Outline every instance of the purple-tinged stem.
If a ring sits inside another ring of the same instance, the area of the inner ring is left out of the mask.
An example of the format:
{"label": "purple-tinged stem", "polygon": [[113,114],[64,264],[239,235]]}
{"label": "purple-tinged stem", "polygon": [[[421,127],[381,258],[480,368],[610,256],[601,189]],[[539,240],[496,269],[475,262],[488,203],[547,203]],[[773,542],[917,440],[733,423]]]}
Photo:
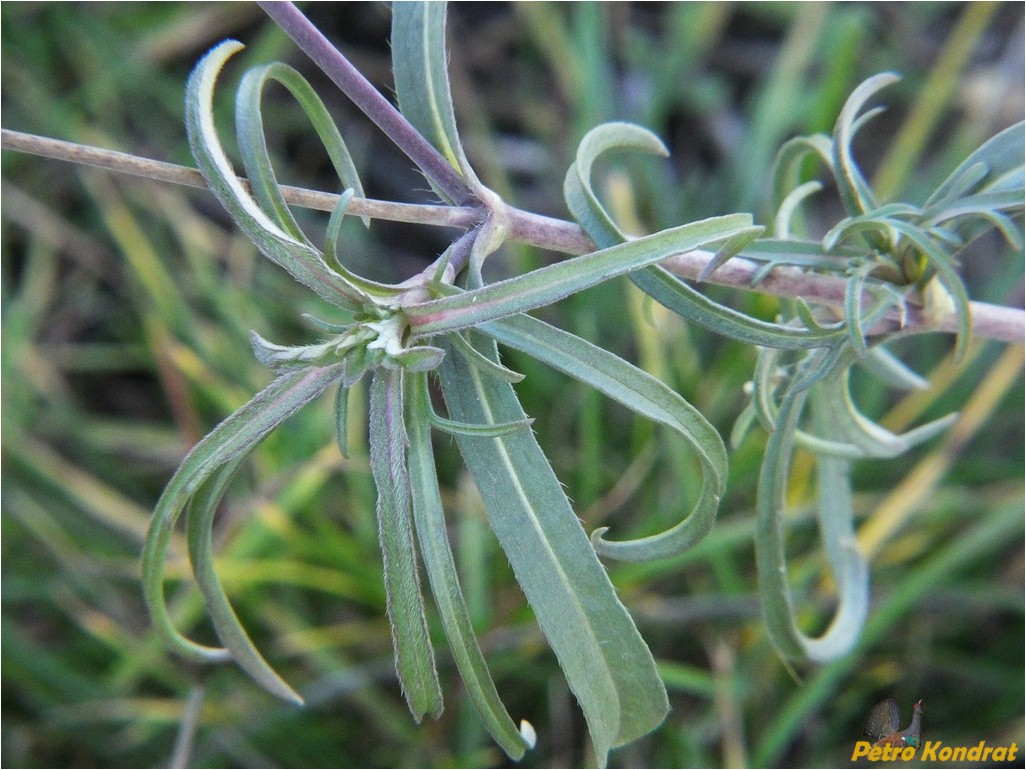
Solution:
{"label": "purple-tinged stem", "polygon": [[291,2],[260,2],[259,4],[271,19],[289,35],[299,48],[311,58],[351,100],[362,111],[458,206],[475,203],[475,196],[463,179],[453,167],[410,123]]}

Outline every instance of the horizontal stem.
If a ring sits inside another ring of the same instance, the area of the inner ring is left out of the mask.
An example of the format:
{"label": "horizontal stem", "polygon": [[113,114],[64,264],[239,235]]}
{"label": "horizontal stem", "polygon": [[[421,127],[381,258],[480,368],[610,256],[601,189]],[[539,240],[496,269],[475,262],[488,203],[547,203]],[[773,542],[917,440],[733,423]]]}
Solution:
{"label": "horizontal stem", "polygon": [[[208,187],[197,169],[99,148],[2,129],[2,148],[78,163],[166,182],[201,188]],[[775,268],[754,287],[750,283],[762,264],[736,257],[717,269],[706,282],[738,289],[791,298],[801,297],[809,302],[836,308],[843,308],[846,280],[785,267]],[[570,254],[584,254],[597,248],[577,224],[508,207],[509,238],[542,248]],[[479,208],[397,203],[354,197],[348,208],[352,214],[396,221],[470,229],[481,221],[486,214]],[[973,333],[977,336],[1007,342],[1022,342],[1026,333],[1026,316],[1022,310],[973,301],[971,307]],[[932,316],[923,308],[909,306],[902,327],[896,310],[870,331],[875,334],[902,329],[907,331],[928,330],[955,332],[956,326],[954,315]],[[661,265],[682,279],[695,280],[714,255],[703,249],[666,259]],[[338,195],[286,186],[281,189],[287,202],[293,205],[327,211],[333,210]]]}
{"label": "horizontal stem", "polygon": [[[2,148],[95,167],[160,181],[206,189],[208,185],[198,169],[101,148],[3,129],[2,134]],[[485,212],[473,207],[398,203],[365,198],[353,197],[346,212],[355,215],[402,222],[461,228],[465,229],[473,226],[483,218]],[[324,211],[333,211],[340,195],[281,185],[282,192],[288,204]],[[250,189],[248,181],[239,178],[246,189]]]}

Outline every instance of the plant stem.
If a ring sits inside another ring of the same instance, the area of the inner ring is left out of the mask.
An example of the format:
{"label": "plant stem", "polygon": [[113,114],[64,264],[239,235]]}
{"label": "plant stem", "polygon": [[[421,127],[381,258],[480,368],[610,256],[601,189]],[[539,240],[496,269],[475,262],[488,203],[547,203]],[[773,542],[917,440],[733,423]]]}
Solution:
{"label": "plant stem", "polygon": [[470,204],[476,200],[474,194],[456,170],[409,122],[345,57],[291,2],[262,2],[258,3],[267,14],[332,80],[425,174],[434,183],[457,204]]}
{"label": "plant stem", "polygon": [[[206,189],[207,184],[198,169],[110,150],[3,129],[2,134],[2,148],[119,172],[159,181]],[[461,228],[470,228],[483,218],[484,214],[479,208],[400,203],[353,197],[347,211],[354,215],[402,222]],[[340,195],[281,185],[284,198],[290,204],[322,211],[333,211]],[[250,190],[248,181],[239,178],[243,185]]]}
{"label": "plant stem", "polygon": [[[2,148],[88,165],[156,180],[206,189],[206,182],[196,169],[99,148],[2,129]],[[791,298],[800,297],[816,304],[842,308],[847,280],[779,266],[753,287],[751,281],[761,264],[737,256],[717,269],[706,282],[744,290]],[[507,207],[510,239],[542,248],[569,254],[581,254],[596,250],[595,246],[578,224]],[[348,208],[353,214],[389,220],[469,229],[480,223],[486,215],[482,208],[396,203],[353,197]],[[1026,316],[1022,310],[978,302],[971,302],[972,331],[977,336],[1007,342],[1022,342],[1026,332]],[[909,306],[903,325],[896,310],[870,331],[874,334],[896,331],[956,331],[953,315],[932,316],[923,308]],[[695,280],[713,257],[712,251],[696,250],[666,259],[661,265],[682,279]],[[338,199],[338,195],[286,186],[282,190],[287,203],[331,212]]]}

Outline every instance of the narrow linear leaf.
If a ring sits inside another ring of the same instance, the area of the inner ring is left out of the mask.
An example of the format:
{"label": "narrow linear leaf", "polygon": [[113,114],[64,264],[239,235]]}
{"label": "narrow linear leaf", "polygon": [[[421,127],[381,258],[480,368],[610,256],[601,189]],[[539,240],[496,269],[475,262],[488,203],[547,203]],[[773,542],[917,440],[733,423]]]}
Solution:
{"label": "narrow linear leaf", "polygon": [[502,703],[476,639],[460,585],[448,538],[437,480],[428,417],[432,412],[426,374],[412,375],[406,414],[407,431],[410,443],[408,457],[415,527],[429,582],[454,658],[468,692],[489,732],[510,758],[517,760],[523,757],[527,744]]}
{"label": "narrow linear leaf", "polygon": [[802,182],[800,173],[805,160],[810,156],[817,158],[827,169],[832,169],[833,152],[832,139],[822,133],[809,136],[792,138],[784,143],[777,152],[771,172],[773,196],[772,201],[774,210],[779,210],[783,203]]}
{"label": "narrow linear leaf", "polygon": [[269,217],[239,181],[220,143],[213,120],[213,95],[216,78],[229,57],[245,46],[233,40],[226,40],[207,53],[192,72],[186,86],[185,109],[186,127],[193,156],[210,189],[240,228],[262,253],[326,300],[344,309],[356,310],[358,303],[347,283],[325,263],[317,250],[293,237]]}
{"label": "narrow linear leaf", "polygon": [[669,153],[662,141],[654,134],[643,127],[628,123],[615,122],[600,125],[589,130],[578,146],[574,162],[568,170],[564,180],[564,197],[573,216],[600,248],[606,247],[629,240],[608,214],[595,193],[591,182],[593,165],[601,155],[608,151],[630,149],[666,157]]}
{"label": "narrow linear leaf", "polygon": [[447,336],[446,340],[452,344],[454,348],[460,352],[468,363],[480,369],[485,373],[502,381],[510,383],[516,383],[524,380],[524,375],[507,368],[500,363],[495,362],[484,356],[465,340],[461,333],[457,332]]}
{"label": "narrow linear leaf", "polygon": [[576,336],[528,316],[518,315],[483,326],[482,330],[502,343],[526,353],[596,389],[632,410],[669,428],[685,439],[697,454],[703,473],[702,491],[699,499],[683,521],[665,532],[631,541],[610,541],[603,538],[605,527],[593,533],[592,540],[599,554],[623,560],[647,560],[677,555],[697,542],[708,533],[714,522],[719,500],[725,488],[727,469],[727,453],[720,435],[695,408],[662,382],[613,354]]}
{"label": "narrow linear leaf", "polygon": [[870,350],[868,356],[860,362],[861,366],[890,387],[908,391],[917,390],[924,390],[929,388],[929,382],[882,346],[878,345]]}
{"label": "narrow linear leaf", "polygon": [[771,641],[781,654],[790,659],[830,660],[848,652],[857,641],[869,608],[868,567],[857,546],[852,523],[853,516],[847,461],[827,457],[817,457],[817,472],[819,484],[819,505],[817,511],[821,537],[838,589],[839,604],[833,619],[824,634],[811,639],[797,628],[787,575],[784,536],[783,508],[796,427],[809,391],[790,391],[784,398],[779,410],[776,428],[770,435],[760,473],[757,496],[756,557],[764,617]]}
{"label": "narrow linear leaf", "polygon": [[370,388],[370,463],[377,490],[377,511],[380,543],[383,557],[388,616],[391,624],[397,673],[411,713],[418,722],[427,714],[436,717],[442,712],[442,697],[424,611],[411,518],[410,478],[406,460],[407,439],[403,413],[403,372],[381,368],[374,371]]}
{"label": "narrow linear leaf", "polygon": [[[953,264],[953,258],[928,235],[912,224],[888,218],[885,224],[896,231],[916,245],[927,258],[937,273],[937,278],[946,290],[953,303],[957,327],[955,350],[955,361],[961,361],[966,353],[971,337],[971,314],[969,298],[964,284]],[[850,221],[844,233],[877,229],[882,222],[871,218],[858,218]]]}
{"label": "narrow linear leaf", "polygon": [[220,468],[217,473],[200,488],[189,507],[186,526],[190,558],[196,580],[204,596],[207,608],[219,638],[234,660],[259,684],[273,694],[288,701],[301,705],[304,701],[271,667],[256,648],[234,611],[215,571],[212,537],[212,527],[217,508],[231,479],[245,455],[238,455]]}
{"label": "narrow linear leaf", "polygon": [[419,336],[465,328],[546,305],[601,282],[662,260],[668,257],[732,238],[746,231],[757,232],[762,229],[752,227],[750,214],[735,214],[698,221],[535,270],[522,275],[453,296],[438,299],[406,308],[412,332]]}
{"label": "narrow linear leaf", "polygon": [[1026,141],[1026,129],[1021,121],[994,135],[967,157],[936,189],[923,206],[928,209],[962,195],[958,185],[971,168],[982,165],[987,171],[986,175],[980,177],[974,186],[984,186],[989,182],[1005,174],[1008,170],[1023,166],[1023,148]]}
{"label": "narrow linear leaf", "polygon": [[660,304],[684,318],[712,331],[749,344],[780,349],[807,349],[828,346],[845,336],[846,332],[843,328],[811,329],[774,323],[756,319],[709,299],[680,279],[657,266],[631,275],[631,281]]}
{"label": "narrow linear leaf", "polygon": [[[340,133],[321,99],[298,71],[282,63],[272,63],[249,70],[240,81],[236,97],[236,126],[240,155],[254,194],[263,209],[284,230],[295,239],[313,248],[294,218],[283,197],[268,152],[261,105],[264,88],[270,80],[277,81],[289,91],[308,118],[324,146],[343,188],[353,189],[359,196],[364,197],[362,185],[351,156]],[[369,226],[369,218],[364,218],[364,223]]]}
{"label": "narrow linear leaf", "polygon": [[290,371],[280,376],[250,401],[222,422],[191,450],[170,480],[157,503],[147,536],[142,557],[144,593],[155,628],[170,648],[188,658],[200,661],[224,660],[229,656],[226,651],[197,644],[181,635],[175,628],[166,608],[163,587],[163,574],[166,555],[175,523],[192,496],[224,465],[238,455],[247,453],[273,429],[320,393],[341,376],[341,364],[333,366]]}
{"label": "narrow linear leaf", "polygon": [[893,73],[882,73],[868,79],[862,83],[852,92],[841,111],[835,126],[832,147],[832,164],[841,199],[850,215],[857,216],[872,210],[877,206],[874,194],[859,169],[852,155],[851,143],[857,130],[864,122],[857,123],[858,112],[870,97],[878,91],[900,80],[899,76]]}
{"label": "narrow linear leaf", "polygon": [[324,254],[326,258],[330,256],[335,264],[335,268],[346,281],[355,290],[365,297],[368,303],[373,302],[372,298],[385,299],[394,299],[401,291],[396,287],[381,283],[364,278],[349,270],[345,265],[338,251],[341,237],[341,228],[349,204],[356,193],[353,188],[348,188],[340,195],[331,215],[326,230]]}
{"label": "narrow linear leaf", "polygon": [[[652,656],[614,590],[548,462],[530,431],[520,431],[498,438],[457,437],[457,442],[485,503],[489,521],[585,714],[599,764],[604,766],[609,749],[652,731],[666,717],[668,702]],[[441,387],[450,414],[466,423],[499,423],[527,419],[510,385],[486,376],[455,354],[446,356],[441,367]],[[492,360],[498,359],[494,344],[472,333],[471,342]]]}
{"label": "narrow linear leaf", "polygon": [[[825,342],[822,338],[801,330],[788,328],[754,319],[710,300],[657,265],[653,265],[629,276],[632,282],[658,302],[683,317],[720,333],[748,342],[765,346],[801,348],[814,347]],[[569,168],[564,181],[564,197],[572,214],[599,247],[608,249],[624,242],[626,237],[605,210],[594,191],[591,181],[593,165],[601,153],[614,149],[628,148],[666,155],[665,148],[657,137],[641,127],[630,124],[616,123],[599,126],[589,131],[579,146],[574,164]]]}
{"label": "narrow linear leaf", "polygon": [[334,411],[336,439],[341,454],[344,459],[349,459],[347,446],[348,428],[348,406],[349,388],[342,382],[340,382],[336,393],[334,405]]}
{"label": "narrow linear leaf", "polygon": [[397,98],[401,112],[423,136],[433,144],[457,171],[476,181],[465,155],[458,134],[448,78],[445,40],[446,2],[425,3],[400,0],[392,3],[392,27],[391,36],[393,68]]}

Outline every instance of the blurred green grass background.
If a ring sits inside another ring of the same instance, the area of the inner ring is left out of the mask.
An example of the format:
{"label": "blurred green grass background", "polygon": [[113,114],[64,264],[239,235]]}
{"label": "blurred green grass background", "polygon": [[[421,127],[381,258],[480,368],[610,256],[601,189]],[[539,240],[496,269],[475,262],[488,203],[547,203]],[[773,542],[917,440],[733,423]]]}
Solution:
{"label": "blurred green grass background", "polygon": [[[439,721],[416,726],[405,709],[392,669],[363,412],[351,413],[351,459],[344,464],[333,443],[328,400],[309,406],[268,439],[233,489],[216,525],[222,575],[241,616],[269,658],[308,700],[303,710],[277,703],[232,666],[198,669],[166,655],[150,631],[139,584],[138,555],[152,505],[187,448],[270,379],[249,353],[248,329],[285,343],[312,338],[299,313],[330,314],[317,299],[256,253],[207,194],[3,152],[2,763],[9,767],[96,766],[459,767],[504,764],[465,698],[444,645],[439,656],[448,709]],[[921,200],[975,145],[1023,116],[1023,8],[1021,4],[466,4],[452,6],[449,31],[454,100],[470,156],[484,181],[514,205],[562,217],[561,181],[580,136],[603,119],[633,119],[665,138],[672,160],[624,157],[606,168],[606,195],[630,229],[653,230],[713,214],[749,209],[764,218],[766,172],[782,139],[829,129],[849,91],[868,75],[890,68],[905,78],[880,96],[889,110],[865,129],[854,149],[886,199]],[[946,359],[951,340],[931,335],[901,349],[934,386],[907,399],[859,381],[856,394],[865,411],[894,429],[962,407],[964,417],[949,435],[899,460],[858,463],[855,470],[860,535],[872,559],[873,611],[857,651],[833,664],[786,669],[768,644],[759,616],[751,532],[761,437],[732,452],[730,487],[713,534],[682,560],[608,567],[660,663],[674,710],[659,731],[613,754],[614,767],[844,766],[872,704],[894,696],[909,719],[913,701],[926,700],[924,736],[948,745],[1023,742],[1023,348],[979,341],[960,369]],[[183,80],[203,51],[229,35],[248,45],[226,82],[234,84],[244,65],[286,59],[310,78],[336,115],[372,197],[423,200],[426,183],[252,4],[4,4],[0,9],[3,126],[191,165],[182,122]],[[656,530],[673,519],[699,478],[684,452],[659,432],[553,372],[511,354],[511,365],[529,375],[516,389],[587,530],[609,524],[619,536]],[[541,739],[523,766],[576,766],[589,763],[585,725],[493,538],[453,443],[439,438],[440,474],[465,591],[497,684],[514,717],[530,719]],[[676,387],[728,435],[754,361],[753,351],[680,323],[618,280],[545,311],[561,325],[628,356]],[[371,278],[402,279],[439,253],[452,233],[377,222],[368,234],[351,227],[347,259]],[[384,90],[390,88],[387,6],[361,3],[308,5],[310,17]],[[809,629],[829,618],[832,596],[810,521],[812,462],[799,456],[793,477],[792,578]],[[317,140],[282,92],[271,90],[265,113],[283,182],[335,189]],[[974,299],[1022,306],[1023,261],[996,239],[985,239],[964,256],[963,271]],[[210,639],[197,592],[184,579],[167,585],[180,626]],[[493,256],[495,274],[520,272],[553,257],[524,247]],[[775,301],[738,295],[729,301],[769,318]],[[180,726],[200,714],[188,759]],[[188,574],[181,546],[168,566],[173,579]],[[226,136],[232,101],[226,88],[219,101]],[[327,218],[306,212],[302,221],[319,234]],[[837,213],[826,197],[819,211],[824,229]]]}

